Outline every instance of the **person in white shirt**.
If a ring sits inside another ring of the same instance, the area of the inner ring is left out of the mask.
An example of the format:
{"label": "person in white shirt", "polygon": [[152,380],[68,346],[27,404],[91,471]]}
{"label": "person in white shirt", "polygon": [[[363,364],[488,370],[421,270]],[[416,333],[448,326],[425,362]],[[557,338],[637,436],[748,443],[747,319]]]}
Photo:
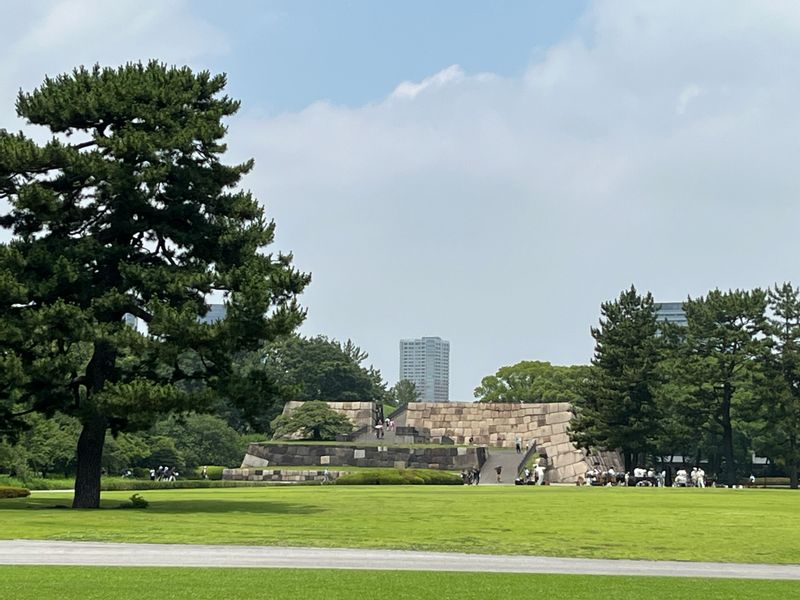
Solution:
{"label": "person in white shirt", "polygon": [[679,469],[676,474],[674,481],[674,486],[678,487],[687,486],[687,473],[685,469]]}
{"label": "person in white shirt", "polygon": [[536,476],[536,485],[543,485],[544,479],[545,469],[542,465],[537,464],[534,469]]}
{"label": "person in white shirt", "polygon": [[705,488],[705,473],[703,469],[698,467],[697,472],[697,486],[701,488]]}

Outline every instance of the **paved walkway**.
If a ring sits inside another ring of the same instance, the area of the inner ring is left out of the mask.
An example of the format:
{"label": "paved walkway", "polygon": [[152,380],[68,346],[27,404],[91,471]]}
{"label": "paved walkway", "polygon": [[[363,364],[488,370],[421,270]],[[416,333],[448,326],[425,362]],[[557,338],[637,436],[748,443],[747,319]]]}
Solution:
{"label": "paved walkway", "polygon": [[437,571],[496,572],[698,577],[800,580],[800,565],[781,565],[585,559],[491,555],[359,549],[334,549],[200,545],[141,544],[14,540],[0,542],[0,564],[15,565],[179,566],[192,567],[245,567],[412,570]]}
{"label": "paved walkway", "polygon": [[501,481],[501,485],[513,485],[518,473],[518,469],[521,461],[524,455],[516,453],[515,449],[497,448],[488,448],[488,453],[486,461],[481,469],[480,476],[480,485],[496,485],[496,479],[497,477],[495,469],[498,465],[502,466]]}

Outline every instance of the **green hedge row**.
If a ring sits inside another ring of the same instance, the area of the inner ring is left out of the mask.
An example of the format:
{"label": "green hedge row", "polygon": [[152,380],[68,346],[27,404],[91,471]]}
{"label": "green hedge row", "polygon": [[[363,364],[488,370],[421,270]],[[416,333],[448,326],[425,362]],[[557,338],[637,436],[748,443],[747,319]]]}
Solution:
{"label": "green hedge row", "polygon": [[21,498],[29,496],[31,492],[29,489],[20,487],[0,487],[0,499],[9,498]]}
{"label": "green hedge row", "polygon": [[458,474],[443,471],[420,469],[377,469],[360,471],[341,476],[335,482],[339,485],[462,485],[462,480]]}

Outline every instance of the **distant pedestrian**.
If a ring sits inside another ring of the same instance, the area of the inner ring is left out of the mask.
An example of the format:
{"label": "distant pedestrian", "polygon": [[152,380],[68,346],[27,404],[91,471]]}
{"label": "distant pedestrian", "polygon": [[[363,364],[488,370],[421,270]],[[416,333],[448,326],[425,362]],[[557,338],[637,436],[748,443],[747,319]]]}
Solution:
{"label": "distant pedestrian", "polygon": [[150,480],[153,481],[155,480],[156,476],[156,470],[152,468],[149,471]]}
{"label": "distant pedestrian", "polygon": [[496,481],[497,483],[501,483],[501,481],[502,465],[498,465],[495,467],[496,475]]}
{"label": "distant pedestrian", "polygon": [[520,436],[516,436],[515,439],[515,448],[517,453],[520,454],[522,451],[522,440]]}
{"label": "distant pedestrian", "polygon": [[208,468],[207,466],[203,466],[201,470],[201,479],[206,480],[208,479]]}
{"label": "distant pedestrian", "polygon": [[480,479],[480,469],[476,467],[472,469],[472,476],[473,474],[472,480],[475,485],[479,485]]}

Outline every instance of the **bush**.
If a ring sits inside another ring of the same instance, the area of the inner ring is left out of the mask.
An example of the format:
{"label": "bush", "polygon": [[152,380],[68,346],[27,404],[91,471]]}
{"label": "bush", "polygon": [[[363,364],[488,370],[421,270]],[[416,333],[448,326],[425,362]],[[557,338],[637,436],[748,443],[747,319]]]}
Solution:
{"label": "bush", "polygon": [[419,470],[413,470],[413,472],[423,479],[425,484],[430,485],[463,485],[463,482],[459,474],[453,473],[446,471],[431,470],[425,469],[426,470],[421,469]]}
{"label": "bush", "polygon": [[416,469],[403,470],[395,469],[378,469],[354,472],[341,476],[336,480],[336,484],[348,485],[461,485],[462,481],[459,475],[443,471]]}
{"label": "bush", "polygon": [[[208,480],[222,480],[223,472],[226,467],[222,466],[207,466],[207,474]],[[202,480],[202,467],[199,467],[192,470],[190,476],[193,479]]]}
{"label": "bush", "polygon": [[149,506],[149,502],[143,498],[140,494],[133,494],[128,501],[123,503],[118,506],[118,508],[123,509],[145,509]]}
{"label": "bush", "polygon": [[0,499],[22,498],[30,496],[30,490],[26,488],[20,487],[0,487]]}
{"label": "bush", "polygon": [[150,479],[150,469],[145,467],[133,467],[132,470],[133,476],[137,479]]}
{"label": "bush", "polygon": [[61,478],[57,479],[53,478],[39,478],[29,477],[24,479],[15,477],[4,476],[0,476],[0,486],[23,487],[33,490],[49,490],[72,489],[74,485],[74,479],[70,478]]}

